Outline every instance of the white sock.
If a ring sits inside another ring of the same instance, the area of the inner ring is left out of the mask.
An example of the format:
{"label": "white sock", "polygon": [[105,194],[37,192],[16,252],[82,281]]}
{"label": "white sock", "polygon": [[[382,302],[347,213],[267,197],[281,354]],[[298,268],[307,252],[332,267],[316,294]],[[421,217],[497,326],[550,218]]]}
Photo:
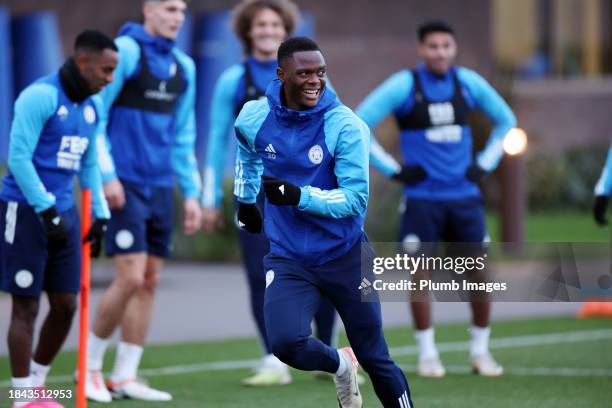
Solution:
{"label": "white sock", "polygon": [[88,341],[87,364],[88,370],[101,370],[103,366],[104,355],[109,343],[109,339],[103,339],[98,337],[92,332],[90,331]]}
{"label": "white sock", "polygon": [[47,375],[51,367],[52,366],[47,366],[36,363],[34,360],[31,360],[30,367],[30,374],[31,382],[33,387],[40,387],[44,386],[46,381]]}
{"label": "white sock", "polygon": [[470,350],[470,356],[473,357],[483,355],[489,353],[488,345],[489,341],[490,331],[491,331],[490,327],[484,327],[472,326],[470,330],[471,337]]}
{"label": "white sock", "polygon": [[433,326],[423,330],[415,330],[415,338],[419,351],[419,360],[427,359],[432,358],[437,358],[439,355],[435,343],[435,332]]}
{"label": "white sock", "polygon": [[[29,375],[28,377],[24,377],[14,378],[14,376],[11,380],[12,384],[13,389],[19,389],[30,388],[32,387],[32,383],[31,378]],[[25,401],[27,402],[14,402],[13,405],[17,407],[23,406],[27,404],[29,402]]]}
{"label": "white sock", "polygon": [[122,382],[128,380],[132,380],[137,378],[137,373],[143,351],[143,347],[139,345],[124,342],[120,342],[118,346],[114,367],[111,376],[111,380],[114,382]]}
{"label": "white sock", "polygon": [[266,367],[272,367],[276,369],[287,369],[287,366],[273,354],[268,354],[263,357],[263,366]]}
{"label": "white sock", "polygon": [[339,359],[339,366],[336,372],[337,377],[338,376],[341,376],[347,371],[349,367],[348,367],[347,363],[340,353],[339,350],[337,350]]}

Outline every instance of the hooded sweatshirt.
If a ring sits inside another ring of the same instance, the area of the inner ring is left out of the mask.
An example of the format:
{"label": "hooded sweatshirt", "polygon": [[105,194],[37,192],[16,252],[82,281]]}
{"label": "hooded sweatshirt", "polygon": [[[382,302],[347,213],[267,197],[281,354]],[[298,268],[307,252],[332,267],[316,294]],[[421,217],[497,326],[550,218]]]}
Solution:
{"label": "hooded sweatshirt", "polygon": [[[8,160],[8,174],[3,179],[0,200],[29,204],[38,214],[54,206],[60,212],[65,212],[74,207],[73,180],[75,175],[79,176],[81,188],[92,190],[93,211],[97,219],[106,219],[111,216],[103,195],[100,174],[97,167],[95,135],[98,123],[101,102],[97,96],[82,94],[76,99],[71,99],[69,95],[75,96],[79,92],[71,92],[62,81],[60,73],[55,73],[37,80],[22,91],[15,102],[13,123],[11,127]],[[74,66],[67,74],[76,84],[84,81]]]}
{"label": "hooded sweatshirt", "polygon": [[100,153],[99,162],[104,182],[117,178],[146,187],[172,187],[176,175],[184,196],[198,198],[201,190],[194,151],[195,139],[195,66],[192,59],[175,47],[174,41],[148,34],[141,24],[127,23],[119,30],[119,36],[115,41],[120,53],[120,58],[113,82],[107,86],[101,94],[106,111],[103,116],[98,141]]}
{"label": "hooded sweatshirt", "polygon": [[276,79],[267,88],[266,99],[247,102],[235,122],[238,150],[234,194],[241,203],[255,203],[262,175],[283,179],[300,187],[301,195],[298,206],[278,206],[265,202],[264,230],[270,242],[272,254],[295,260],[305,265],[316,266],[330,261],[348,252],[362,236],[368,197],[368,161],[369,129],[350,109],[342,104],[331,88],[325,88],[317,105],[309,110],[293,110],[281,105],[282,83]]}

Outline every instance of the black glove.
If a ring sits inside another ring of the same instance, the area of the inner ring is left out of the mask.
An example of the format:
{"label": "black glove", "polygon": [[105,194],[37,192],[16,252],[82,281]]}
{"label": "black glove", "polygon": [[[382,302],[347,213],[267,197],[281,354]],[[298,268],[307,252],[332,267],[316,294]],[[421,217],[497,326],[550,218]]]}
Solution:
{"label": "black glove", "polygon": [[276,205],[298,205],[301,197],[301,191],[299,187],[287,181],[275,178],[267,177],[263,177],[264,190],[267,198],[270,203]]}
{"label": "black glove", "polygon": [[103,219],[96,219],[94,223],[91,226],[87,234],[83,240],[84,243],[89,242],[91,243],[91,248],[90,253],[92,257],[96,258],[100,256],[102,245],[103,237],[106,230],[106,225],[109,220]]}
{"label": "black glove", "polygon": [[417,184],[421,182],[427,178],[427,174],[425,170],[421,166],[417,165],[409,166],[404,165],[399,172],[391,176],[391,179],[412,186]]}
{"label": "black glove", "polygon": [[489,174],[489,173],[477,164],[473,163],[467,170],[466,173],[466,177],[471,181],[475,183],[479,182]]}
{"label": "black glove", "polygon": [[68,241],[69,231],[60,216],[55,207],[52,207],[40,213],[40,214],[44,222],[45,230],[46,230],[47,246],[49,249],[56,250],[60,249],[66,245]]}
{"label": "black glove", "polygon": [[593,212],[596,223],[603,226],[608,224],[608,221],[606,217],[607,212],[609,203],[609,196],[599,195],[595,197],[595,201],[593,209]]}
{"label": "black glove", "polygon": [[255,234],[262,232],[262,227],[263,221],[261,212],[256,204],[247,204],[239,202],[237,215],[238,225],[240,228],[245,230],[250,233]]}

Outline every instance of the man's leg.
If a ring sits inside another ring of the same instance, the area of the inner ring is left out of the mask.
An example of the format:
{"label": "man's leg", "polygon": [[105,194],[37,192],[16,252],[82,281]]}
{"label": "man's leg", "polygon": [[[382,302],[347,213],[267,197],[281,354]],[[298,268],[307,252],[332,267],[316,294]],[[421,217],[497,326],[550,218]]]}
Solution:
{"label": "man's leg", "polygon": [[266,282],[263,264],[263,258],[269,251],[269,242],[263,233],[259,234],[251,234],[238,228],[238,235],[240,248],[249,286],[251,312],[255,322],[265,354],[271,354],[271,350],[268,342],[263,311],[265,287]]}
{"label": "man's leg", "polygon": [[114,257],[115,269],[115,276],[111,284],[102,295],[96,311],[88,344],[88,366],[92,375],[88,379],[88,388],[87,395],[93,399],[98,400],[89,390],[98,390],[103,400],[107,400],[110,396],[102,383],[103,379],[100,373],[109,338],[122,320],[129,301],[139,288],[143,285],[147,259],[146,219],[148,215],[148,198],[145,190],[138,186],[122,181],[125,194],[125,204],[121,209],[111,209],[111,216],[105,236],[105,243],[106,255]]}
{"label": "man's leg", "polygon": [[12,376],[15,378],[25,378],[30,376],[30,362],[32,350],[34,324],[39,308],[39,298],[35,297],[12,295],[12,307],[11,318],[7,336],[7,340],[10,359]]}
{"label": "man's leg", "polygon": [[[486,251],[484,244],[489,241],[485,223],[485,215],[482,197],[476,197],[463,200],[458,200],[449,206],[450,215],[449,219],[451,235],[449,241],[461,243],[467,243],[464,248],[459,248],[464,252],[468,252],[467,256],[480,256]],[[485,376],[499,376],[503,374],[503,367],[494,360],[489,351],[490,322],[491,304],[487,294],[471,294],[472,326],[470,330],[471,339],[470,346],[470,364],[475,371]],[[487,268],[482,271],[474,271],[469,277],[471,281],[480,282],[486,281]]]}
{"label": "man's leg", "polygon": [[[34,325],[39,307],[39,298],[35,297],[12,295],[12,306],[11,319],[8,331],[7,339],[12,377],[12,387],[15,389],[29,388],[33,386],[30,371],[30,362],[32,349]],[[26,402],[15,402],[12,407],[18,407],[26,404]]]}
{"label": "man's leg", "polygon": [[105,353],[110,337],[123,318],[129,301],[143,284],[146,265],[146,252],[130,254],[115,255],[116,274],[113,281],[103,294],[97,308],[88,343],[87,363],[88,367],[86,393],[88,398],[100,402],[111,402],[111,396],[104,384],[101,372]]}
{"label": "man's leg", "polygon": [[311,323],[314,315],[319,306],[319,302],[321,295],[319,289],[312,283],[314,278],[308,270],[296,262],[281,258],[268,255],[264,261],[265,268],[269,276],[267,280],[268,285],[266,289],[264,311],[268,337],[274,354],[283,362],[297,369],[308,371],[324,371],[332,373],[336,372],[339,366],[339,359],[337,351],[311,336]]}
{"label": "man's leg", "polygon": [[93,334],[100,338],[105,339],[109,338],[122,320],[128,304],[132,298],[142,286],[144,282],[147,259],[146,253],[142,252],[138,253],[121,255],[115,255],[116,276],[111,284],[104,293],[101,298],[96,311],[93,327]]}
{"label": "man's leg", "polygon": [[[432,245],[440,239],[440,233],[444,225],[444,214],[437,202],[413,199],[407,199],[403,210],[398,238],[402,246],[401,250],[409,255],[419,255],[424,249],[431,250]],[[431,378],[438,378],[444,376],[445,371],[439,358],[439,354],[435,344],[435,336],[432,318],[430,295],[428,291],[416,291],[411,294],[410,304],[415,332],[415,339],[419,349],[418,368],[419,375]],[[413,278],[417,281],[430,278],[426,271],[417,271]]]}
{"label": "man's leg", "polygon": [[76,293],[58,293],[50,292],[48,296],[50,309],[41,329],[36,350],[33,356],[31,371],[32,375],[32,383],[34,387],[40,387],[45,385],[46,376],[49,370],[51,364],[64,342],[70,329],[77,306]]}
{"label": "man's leg", "polygon": [[121,322],[121,341],[118,346],[114,367],[108,384],[115,397],[124,397],[135,399],[153,401],[169,401],[173,398],[169,393],[156,390],[139,380],[137,374],[143,351],[145,341],[150,325],[156,291],[159,281],[164,258],[169,256],[171,248],[173,193],[173,188],[156,188],[151,191],[145,204],[146,211],[148,215],[145,221],[145,238],[147,251],[143,280],[128,303]]}
{"label": "man's leg", "polygon": [[273,354],[267,335],[264,314],[264,298],[266,282],[263,259],[269,252],[269,242],[264,234],[252,234],[238,228],[238,237],[244,266],[246,273],[249,289],[251,312],[256,325],[264,356],[261,364],[254,374],[242,380],[242,384],[246,386],[265,386],[289,384],[292,380],[288,367]]}
{"label": "man's leg", "polygon": [[146,265],[143,282],[131,298],[128,304],[121,322],[121,334],[122,341],[143,346],[150,324],[155,296],[155,292],[159,282],[161,270],[164,262],[163,258],[153,255],[146,256]]}
{"label": "man's leg", "polygon": [[163,258],[152,255],[147,255],[144,278],[127,303],[121,322],[121,340],[118,346],[114,365],[110,379],[107,384],[114,397],[154,401],[168,401],[173,398],[170,394],[150,388],[144,383],[139,381],[137,374],[143,351],[144,344],[151,320],[156,288],[158,284],[161,270],[163,263]]}
{"label": "man's leg", "polygon": [[335,321],[336,319],[336,310],[330,299],[326,296],[321,296],[319,307],[314,318],[316,330],[316,335],[322,342],[331,347],[335,347],[336,339]]}
{"label": "man's leg", "polygon": [[155,290],[158,284],[164,259],[150,254],[146,261],[146,267],[142,284],[134,293],[127,304],[121,323],[121,341],[119,345],[111,378],[112,382],[118,384],[127,381],[136,379],[146,337],[150,325],[155,295]]}
{"label": "man's leg", "polygon": [[[323,285],[324,293],[328,294],[335,305],[344,324],[349,342],[358,361],[370,377],[377,395],[384,407],[413,408],[407,381],[401,369],[391,360],[383,332],[380,302],[362,301],[361,294],[358,288],[361,281],[361,243],[358,243],[351,251],[339,258],[325,265],[317,272],[325,281]],[[369,256],[373,257],[373,252],[369,244],[364,244],[364,249],[370,252]],[[371,276],[369,280],[373,281],[375,277]]]}

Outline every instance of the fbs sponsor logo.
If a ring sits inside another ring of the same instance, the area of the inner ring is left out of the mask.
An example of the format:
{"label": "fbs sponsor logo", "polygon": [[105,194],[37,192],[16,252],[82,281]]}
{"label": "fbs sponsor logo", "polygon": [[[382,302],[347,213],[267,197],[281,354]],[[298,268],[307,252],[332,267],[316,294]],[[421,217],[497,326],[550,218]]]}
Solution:
{"label": "fbs sponsor logo", "polygon": [[57,167],[64,169],[72,170],[76,171],[80,170],[81,158],[87,149],[89,142],[87,138],[83,137],[66,135],[67,136],[62,136],[58,153],[57,154]]}

